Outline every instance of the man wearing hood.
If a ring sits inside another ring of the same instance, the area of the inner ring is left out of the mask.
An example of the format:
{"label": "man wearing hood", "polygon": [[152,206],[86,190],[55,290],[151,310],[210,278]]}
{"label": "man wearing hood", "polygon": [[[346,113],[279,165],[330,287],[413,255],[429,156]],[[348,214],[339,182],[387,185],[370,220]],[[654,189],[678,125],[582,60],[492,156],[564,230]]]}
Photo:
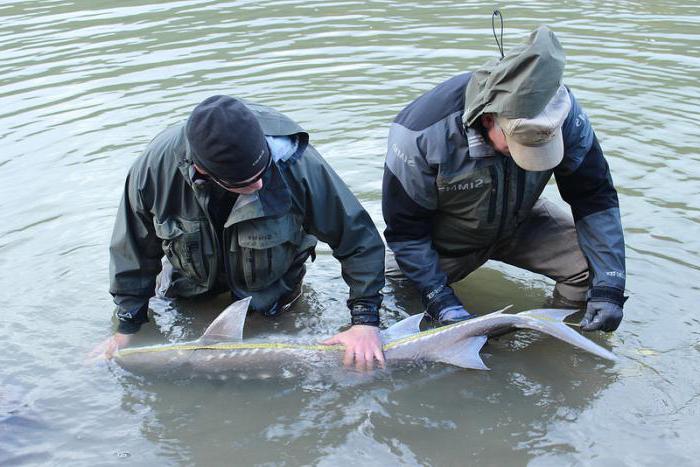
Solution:
{"label": "man wearing hood", "polygon": [[[383,212],[387,227],[384,235],[400,269],[419,289],[428,317],[442,324],[472,318],[448,285],[462,279],[491,258],[547,276],[555,280],[555,301],[571,305],[586,304],[581,329],[614,331],[623,317],[625,278],[624,242],[617,197],[610,172],[591,124],[570,90],[562,82],[565,59],[563,50],[553,32],[542,26],[530,34],[527,42],[473,73],[465,73],[448,80],[409,104],[395,119],[390,131],[383,183]],[[573,217],[540,196],[553,173],[563,199],[571,206]]]}
{"label": "man wearing hood", "polygon": [[129,171],[110,246],[110,291],[114,298],[119,325],[116,333],[96,350],[109,356],[117,349],[124,346],[147,319],[148,302],[154,291],[157,276],[162,270],[159,290],[167,297],[190,297],[229,291],[235,300],[251,296],[251,310],[272,317],[289,308],[300,295],[306,259],[313,258],[317,239],[329,244],[341,265],[343,277],[349,287],[350,328],[325,342],[346,345],[345,363],[363,367],[384,362],[378,330],[382,288],[384,284],[384,246],[371,218],[340,178],[309,143],[309,135],[291,119],[270,108],[225,96],[212,96],[196,106],[187,120],[158,134]]}

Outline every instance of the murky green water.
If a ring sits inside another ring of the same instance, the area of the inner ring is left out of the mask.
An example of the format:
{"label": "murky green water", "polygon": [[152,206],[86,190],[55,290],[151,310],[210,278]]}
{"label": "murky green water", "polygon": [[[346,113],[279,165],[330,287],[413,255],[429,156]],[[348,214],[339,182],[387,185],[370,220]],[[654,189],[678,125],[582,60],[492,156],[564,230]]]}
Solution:
{"label": "murky green water", "polygon": [[[627,245],[629,299],[624,323],[615,335],[593,337],[622,358],[613,366],[539,334],[515,334],[490,344],[483,353],[491,372],[464,371],[437,365],[400,368],[370,376],[313,374],[283,383],[253,382],[154,381],[134,379],[113,368],[83,366],[83,355],[111,332],[107,245],[126,171],[148,141],[164,127],[185,118],[192,106],[213,93],[227,93],[277,107],[307,127],[315,144],[363,202],[381,228],[380,182],[389,121],[414,97],[447,78],[475,67],[497,53],[490,31],[489,5],[482,2],[346,1],[179,1],[170,2],[26,1],[0,2],[0,459],[0,463],[71,465],[425,464],[548,465],[697,465],[700,448],[700,319],[698,313],[700,274],[700,107],[700,7],[694,2],[526,2],[504,8],[506,48],[517,43],[535,26],[546,22],[557,32],[568,54],[565,79],[589,114],[604,147],[620,195]],[[326,248],[311,267],[302,304],[274,324],[252,317],[247,335],[328,336],[346,324],[345,293],[338,265]],[[513,302],[518,310],[539,307],[553,284],[530,274],[491,262],[464,282],[459,291],[469,309],[483,313]],[[181,313],[164,311],[141,333],[140,342],[187,339],[196,336],[226,303],[222,300],[183,304]],[[388,288],[383,316],[388,323],[417,308],[416,296]],[[558,199],[554,186],[547,194]]]}

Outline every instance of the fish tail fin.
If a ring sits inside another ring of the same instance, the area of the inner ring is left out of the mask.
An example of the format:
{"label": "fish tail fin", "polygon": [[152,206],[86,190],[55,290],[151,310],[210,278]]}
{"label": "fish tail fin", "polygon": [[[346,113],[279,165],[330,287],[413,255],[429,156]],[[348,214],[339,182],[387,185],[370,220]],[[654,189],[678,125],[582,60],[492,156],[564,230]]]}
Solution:
{"label": "fish tail fin", "polygon": [[574,309],[536,309],[517,313],[516,315],[519,319],[515,326],[519,328],[536,330],[554,337],[601,357],[615,362],[618,358],[611,352],[590,340],[565,324],[563,321],[566,317],[578,311]]}

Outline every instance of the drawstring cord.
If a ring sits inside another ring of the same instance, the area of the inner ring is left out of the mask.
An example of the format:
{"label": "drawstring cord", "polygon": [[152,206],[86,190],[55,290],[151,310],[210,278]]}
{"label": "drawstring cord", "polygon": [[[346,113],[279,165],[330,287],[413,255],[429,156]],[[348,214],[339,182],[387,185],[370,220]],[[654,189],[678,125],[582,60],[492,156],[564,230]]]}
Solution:
{"label": "drawstring cord", "polygon": [[[492,14],[492,31],[501,55],[501,59],[504,59],[503,39],[504,22],[503,17],[500,10],[494,10]],[[500,41],[496,34],[495,23],[495,18],[498,16],[500,20]]]}

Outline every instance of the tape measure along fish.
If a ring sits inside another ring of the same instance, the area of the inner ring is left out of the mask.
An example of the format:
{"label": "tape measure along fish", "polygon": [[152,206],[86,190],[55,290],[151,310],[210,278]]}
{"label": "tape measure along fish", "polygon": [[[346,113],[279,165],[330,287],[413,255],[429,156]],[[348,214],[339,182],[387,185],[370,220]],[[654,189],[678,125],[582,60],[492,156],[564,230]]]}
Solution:
{"label": "tape measure along fish", "polygon": [[[230,305],[216,318],[199,339],[189,342],[122,349],[114,354],[114,361],[134,374],[151,374],[181,372],[209,375],[232,373],[284,377],[291,369],[324,365],[341,364],[344,347],[339,345],[330,346],[300,341],[277,342],[243,341],[242,334],[250,299],[246,298]],[[577,310],[565,309],[537,309],[513,314],[505,313],[505,308],[489,314],[443,327],[420,331],[419,324],[424,315],[416,314],[396,323],[381,333],[385,358],[388,365],[400,361],[426,361],[439,362],[467,369],[488,370],[479,353],[489,336],[498,335],[514,328],[535,330],[559,339],[604,359],[616,361],[615,355],[567,326],[562,320]]]}

